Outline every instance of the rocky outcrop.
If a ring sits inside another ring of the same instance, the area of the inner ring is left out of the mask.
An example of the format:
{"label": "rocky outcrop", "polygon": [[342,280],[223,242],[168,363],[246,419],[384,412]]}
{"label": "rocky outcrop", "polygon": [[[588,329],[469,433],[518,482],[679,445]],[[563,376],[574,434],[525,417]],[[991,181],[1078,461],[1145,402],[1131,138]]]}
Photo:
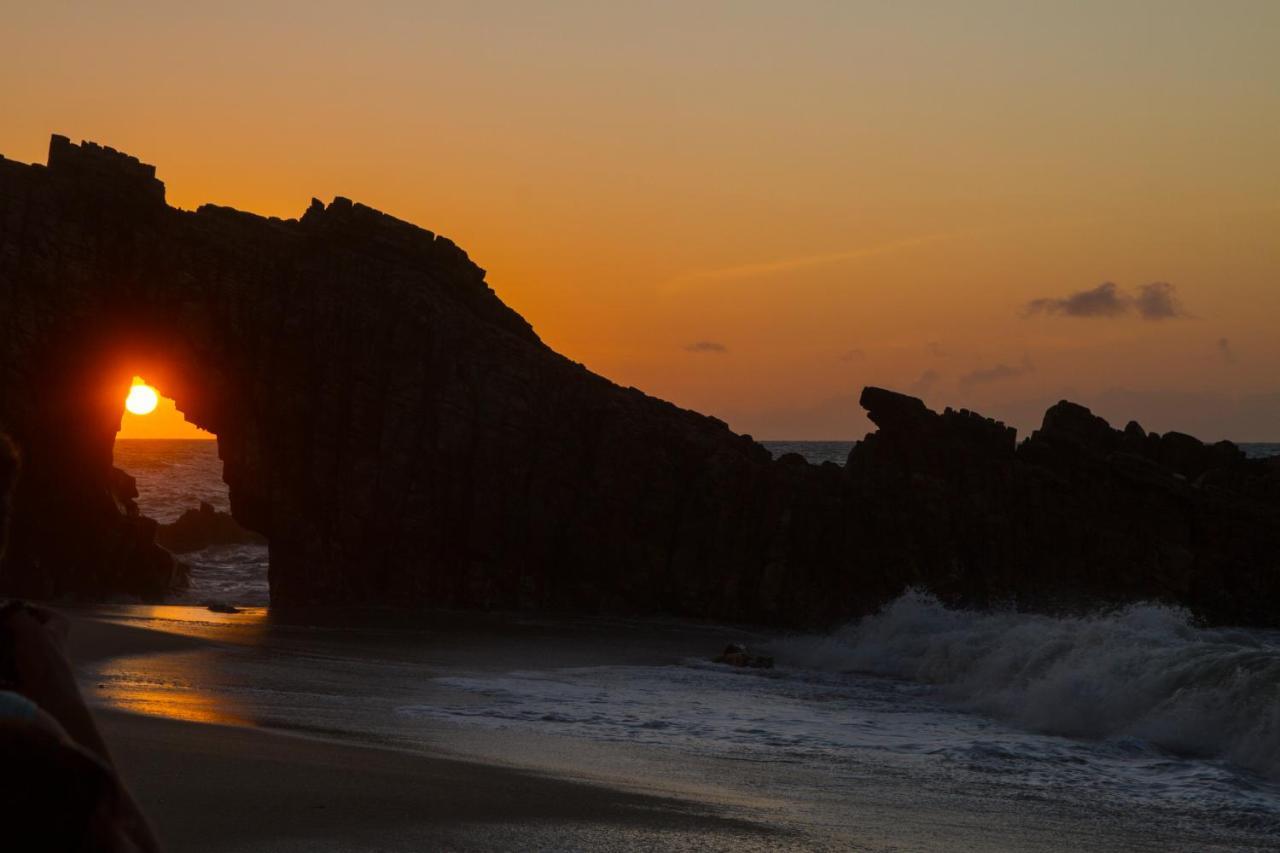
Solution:
{"label": "rocky outcrop", "polygon": [[712,662],[741,668],[770,669],[774,668],[774,660],[771,656],[752,654],[743,644],[728,644],[719,655],[713,658]]}
{"label": "rocky outcrop", "polygon": [[268,542],[263,536],[240,526],[229,514],[218,511],[208,503],[202,501],[198,508],[187,510],[173,522],[159,526],[156,535],[156,543],[172,553],[190,553],[210,546],[246,544],[264,545]]}
{"label": "rocky outcrop", "polygon": [[1083,407],[1063,400],[1047,411],[1041,428],[1018,446],[1011,429],[967,411],[932,413],[913,398],[868,388],[861,399],[880,430],[853,449],[845,475],[852,498],[883,532],[876,546],[894,576],[933,590],[948,601],[978,605],[1009,603],[1045,609],[1149,599],[1180,603],[1213,620],[1275,625],[1280,593],[1280,470],[1273,460],[1249,460],[1229,442],[1209,446],[1181,433],[1148,434],[1135,422],[1118,431]]}
{"label": "rocky outcrop", "polygon": [[1277,618],[1276,473],[1224,446],[1207,447],[1187,437],[1112,430],[1070,403],[1051,409],[1043,428],[1018,447],[1013,430],[967,412],[932,413],[918,400],[871,388],[862,399],[879,430],[855,448],[846,467],[779,459],[718,421],[613,384],[547,348],[523,319],[501,302],[463,251],[447,239],[342,198],[284,221],[208,205],[192,212],[170,208],[152,168],[115,151],[54,137],[47,167],[0,161],[0,421],[16,436],[26,459],[9,555],[0,572],[5,590],[44,597],[154,594],[172,578],[172,561],[155,544],[155,525],[137,514],[131,481],[110,466],[113,440],[132,375],[141,373],[177,402],[189,420],[217,434],[235,521],[269,538],[272,606],[376,604],[660,612],[796,625],[821,624],[869,610],[914,582],[971,604],[1012,598],[1034,604],[1143,596],[1184,602],[1218,617],[1273,623]]}

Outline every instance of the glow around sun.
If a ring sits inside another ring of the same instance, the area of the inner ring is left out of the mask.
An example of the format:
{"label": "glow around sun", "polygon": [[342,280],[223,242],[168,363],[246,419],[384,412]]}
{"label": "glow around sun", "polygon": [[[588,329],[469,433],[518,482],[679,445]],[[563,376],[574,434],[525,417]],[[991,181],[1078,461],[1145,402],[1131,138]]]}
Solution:
{"label": "glow around sun", "polygon": [[156,409],[159,401],[159,395],[155,389],[137,379],[131,389],[125,402],[126,409],[131,413],[137,415],[148,415]]}

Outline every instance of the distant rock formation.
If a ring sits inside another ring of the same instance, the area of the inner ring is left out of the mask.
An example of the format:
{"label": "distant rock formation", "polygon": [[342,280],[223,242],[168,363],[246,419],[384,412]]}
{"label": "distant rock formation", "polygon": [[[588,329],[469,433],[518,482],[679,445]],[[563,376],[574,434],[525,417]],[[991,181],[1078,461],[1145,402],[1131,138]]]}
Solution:
{"label": "distant rock formation", "polygon": [[168,207],[153,168],[110,149],[54,136],[47,167],[0,160],[0,423],[14,434],[26,457],[9,556],[0,571],[4,591],[39,596],[160,595],[174,580],[174,561],[155,543],[156,525],[137,514],[135,486],[110,463],[123,399],[136,372],[176,399],[189,420],[217,434],[235,521],[270,538],[272,606],[373,604],[657,612],[790,625],[824,625],[874,608],[910,584],[925,585],[952,601],[975,604],[1014,600],[1034,607],[1151,597],[1186,604],[1213,618],[1275,625],[1280,618],[1280,471],[1224,445],[1206,446],[1186,436],[1114,430],[1079,407],[1059,403],[1031,439],[1016,446],[1014,430],[967,412],[932,413],[918,399],[867,388],[862,401],[879,430],[855,447],[845,468],[780,458],[718,421],[613,384],[547,348],[523,319],[500,301],[462,250],[446,239],[340,197],[293,220],[270,219],[210,205],[191,213]]}
{"label": "distant rock formation", "polygon": [[160,525],[157,530],[156,543],[171,552],[180,554],[193,552],[215,545],[255,544],[266,545],[268,540],[263,536],[240,526],[229,514],[215,510],[214,506],[202,501],[198,508],[187,510],[172,523]]}
{"label": "distant rock formation", "polygon": [[1007,602],[1042,610],[1149,599],[1181,604],[1214,621],[1276,625],[1280,618],[1280,459],[1249,460],[1229,441],[1210,446],[1181,433],[1148,434],[1135,422],[1118,431],[1084,407],[1064,401],[1047,410],[1041,428],[1017,446],[1013,430],[968,411],[932,413],[916,399],[869,387],[860,400],[879,430],[854,448],[844,475],[859,511],[879,534],[869,536],[877,555],[863,548],[859,560],[876,559],[896,578],[928,588],[946,600],[983,606]]}

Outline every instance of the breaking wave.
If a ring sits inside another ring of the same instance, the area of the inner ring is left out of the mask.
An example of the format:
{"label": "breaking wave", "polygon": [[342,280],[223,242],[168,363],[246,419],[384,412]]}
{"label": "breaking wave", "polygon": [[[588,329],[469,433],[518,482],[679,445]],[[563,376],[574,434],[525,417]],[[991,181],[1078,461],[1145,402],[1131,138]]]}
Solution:
{"label": "breaking wave", "polygon": [[840,672],[863,672],[936,684],[947,699],[965,708],[1044,733],[1094,739],[1136,739],[1171,753],[1226,761],[1273,778],[1280,778],[1280,633],[1258,630],[1196,627],[1185,610],[1146,603],[1110,613],[1073,619],[1011,612],[968,612],[948,609],[926,593],[909,592],[878,613],[824,637],[791,637],[776,643],[773,649],[782,664]]}

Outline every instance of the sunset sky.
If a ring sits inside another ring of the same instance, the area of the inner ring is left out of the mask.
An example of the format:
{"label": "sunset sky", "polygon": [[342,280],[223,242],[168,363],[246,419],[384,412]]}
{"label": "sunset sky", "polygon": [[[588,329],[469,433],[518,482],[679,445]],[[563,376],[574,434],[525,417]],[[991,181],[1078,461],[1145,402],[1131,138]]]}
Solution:
{"label": "sunset sky", "polygon": [[1049,403],[1068,396],[1114,420],[1213,438],[1280,441],[1280,2],[739,3],[214,3],[5,3],[0,40],[0,154],[43,163],[51,132],[108,144],[157,165],[171,204],[190,209],[208,201],[281,217],[300,216],[312,196],[345,195],[454,238],[488,272],[489,283],[556,349],[616,381],[720,417],[759,438],[857,439],[870,428],[855,402],[861,385],[878,384],[1009,420],[1025,434]]}

